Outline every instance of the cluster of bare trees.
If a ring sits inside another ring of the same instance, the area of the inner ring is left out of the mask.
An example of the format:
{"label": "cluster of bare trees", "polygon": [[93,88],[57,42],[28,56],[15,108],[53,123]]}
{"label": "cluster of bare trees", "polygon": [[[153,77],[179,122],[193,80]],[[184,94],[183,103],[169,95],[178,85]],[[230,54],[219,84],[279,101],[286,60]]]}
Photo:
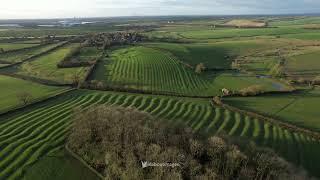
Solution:
{"label": "cluster of bare trees", "polygon": [[320,76],[316,76],[312,81],[312,84],[315,85],[320,85]]}
{"label": "cluster of bare trees", "polygon": [[240,90],[239,93],[243,96],[254,96],[259,94],[264,93],[264,89],[263,86],[259,85],[254,85],[250,86],[246,88]]}
{"label": "cluster of bare trees", "polygon": [[245,88],[241,89],[237,91],[230,90],[226,88],[224,88],[220,91],[222,92],[222,96],[255,96],[260,94],[265,93],[263,86],[259,85],[253,85],[249,86]]}
{"label": "cluster of bare trees", "polygon": [[74,67],[74,64],[78,64],[79,61],[75,59],[76,56],[80,54],[82,47],[82,46],[78,45],[80,46],[78,46],[74,48],[69,52],[65,55],[65,56],[57,65],[58,68],[61,68]]}
{"label": "cluster of bare trees", "polygon": [[81,52],[82,49],[89,46],[89,40],[85,40],[87,41],[84,41],[78,46],[72,49],[57,65],[58,68],[69,68],[78,67],[91,66],[97,63],[97,62],[100,57],[95,58],[81,61],[79,58],[77,58]]}
{"label": "cluster of bare trees", "polygon": [[[108,179],[221,179],[288,179],[294,177],[305,178],[296,172],[294,167],[269,150],[257,148],[253,143],[246,142],[241,144],[243,151],[230,139],[215,136],[211,137],[202,137],[193,133],[191,129],[179,127],[168,126],[161,121],[137,110],[103,106],[97,106],[84,111],[77,109],[74,113],[74,124],[70,135],[68,139],[68,147],[81,156]],[[178,163],[180,166],[170,167],[153,167],[141,168],[141,161],[160,163]]]}
{"label": "cluster of bare trees", "polygon": [[310,87],[319,86],[320,84],[320,76],[316,76],[312,78],[309,77],[308,79],[308,77],[306,78],[302,76],[301,77],[295,78],[290,78],[288,81],[288,83],[293,84],[305,85],[309,85]]}

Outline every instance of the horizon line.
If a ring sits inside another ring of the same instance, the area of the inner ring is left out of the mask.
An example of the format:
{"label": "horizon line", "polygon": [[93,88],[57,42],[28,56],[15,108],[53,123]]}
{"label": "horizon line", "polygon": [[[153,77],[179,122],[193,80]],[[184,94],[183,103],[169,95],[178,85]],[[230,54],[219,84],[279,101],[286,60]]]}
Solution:
{"label": "horizon line", "polygon": [[174,15],[135,15],[127,16],[129,15],[123,16],[102,16],[82,17],[62,17],[42,18],[4,18],[0,18],[0,21],[21,20],[51,20],[70,19],[102,19],[121,18],[140,18],[147,17],[145,18],[160,17],[219,17],[238,16],[315,16],[320,15],[320,13],[271,13],[263,13],[261,14],[187,14],[183,15],[179,14]]}

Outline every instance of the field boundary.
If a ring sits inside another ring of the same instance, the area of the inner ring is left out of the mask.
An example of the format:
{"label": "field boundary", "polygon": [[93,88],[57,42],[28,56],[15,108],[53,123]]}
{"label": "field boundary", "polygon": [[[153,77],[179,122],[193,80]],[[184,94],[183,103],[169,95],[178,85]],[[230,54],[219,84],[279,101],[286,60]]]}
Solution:
{"label": "field boundary", "polygon": [[[234,37],[229,36],[221,37],[210,37],[202,38],[204,37],[199,38],[198,36],[198,38],[192,37],[187,37],[183,35],[182,36],[189,40],[216,40],[231,39],[248,38],[260,37],[263,36],[263,37],[266,36],[279,36],[288,35],[303,34],[308,32],[300,32],[298,33],[286,33],[288,34],[278,33],[265,34],[259,35],[250,35]],[[235,28],[233,29],[237,29],[239,28]],[[310,32],[312,32],[311,29]],[[257,28],[260,29],[262,28]],[[265,28],[268,29],[270,28]]]}
{"label": "field boundary", "polygon": [[53,51],[58,50],[56,49],[60,48],[69,43],[69,41],[65,41],[67,42],[64,42],[54,47],[53,48],[48,50],[32,56],[25,59],[19,62],[14,63],[7,66],[1,67],[0,66],[0,70],[3,69],[4,69],[16,66],[24,63],[28,61],[30,61],[34,59],[42,56],[52,52]]}
{"label": "field boundary", "polygon": [[210,103],[212,107],[220,106],[221,107],[229,110],[235,112],[242,114],[259,119],[259,120],[269,122],[269,123],[278,125],[283,128],[288,129],[292,131],[305,134],[314,138],[320,140],[320,133],[310,130],[305,128],[299,127],[295,125],[281,121],[265,115],[260,114],[256,112],[245,110],[240,109],[236,107],[226,104],[222,101],[220,102],[222,103],[217,103],[213,100],[210,100]]}
{"label": "field boundary", "polygon": [[84,83],[85,82],[89,81],[92,77],[99,63],[101,62],[105,55],[105,52],[103,52],[101,56],[97,58],[96,62],[92,65],[90,67],[84,79]]}
{"label": "field boundary", "polygon": [[[290,102],[284,106],[279,110],[276,112],[272,114],[275,115],[275,116],[285,110],[289,107],[294,104],[300,99],[302,98],[298,96],[299,97],[294,97],[294,99]],[[303,95],[305,95],[314,89],[310,89],[312,90],[308,90],[303,93]]]}
{"label": "field boundary", "polygon": [[78,160],[85,166],[89,169],[101,179],[105,179],[106,178],[92,167],[83,159],[69,148],[68,145],[65,145],[65,149],[66,149],[68,153],[76,159]]}
{"label": "field boundary", "polygon": [[[120,92],[137,94],[152,95],[166,96],[177,97],[181,97],[190,98],[201,99],[212,98],[216,95],[201,96],[197,95],[192,95],[180,94],[173,92],[154,91],[150,90],[146,90],[129,88],[124,88],[112,86],[104,84],[104,86],[102,87],[96,87],[88,81],[86,81],[84,85],[83,83],[80,88],[83,89],[92,90]],[[282,94],[290,94],[299,90],[293,90],[291,91],[269,91],[261,93],[255,96],[269,95]],[[243,95],[239,94],[232,94],[224,97],[243,97]]]}
{"label": "field boundary", "polygon": [[[281,90],[277,91],[278,90],[272,91],[267,91],[261,92],[253,96],[256,97],[267,95],[277,95],[290,94],[299,92],[300,90],[295,89],[293,90],[285,90],[279,91]],[[245,96],[240,93],[237,92],[229,95],[225,95],[222,97],[253,97],[249,95],[247,96]]]}
{"label": "field boundary", "polygon": [[60,83],[55,81],[45,80],[47,79],[42,79],[34,77],[22,75],[17,74],[5,73],[0,73],[0,75],[7,76],[14,78],[23,80],[32,82],[40,84],[49,86],[64,87],[68,87],[72,86],[72,83]]}
{"label": "field boundary", "polygon": [[[1,54],[13,53],[16,52],[21,51],[30,50],[43,46],[48,45],[50,44],[38,44],[40,45],[36,45],[31,47],[27,47],[19,49],[14,49],[5,51],[2,53]],[[17,43],[11,43],[14,44],[21,44],[19,43],[15,42]],[[23,42],[22,44],[24,44]]]}
{"label": "field boundary", "polygon": [[36,99],[29,104],[20,106],[16,106],[13,108],[7,109],[9,110],[4,110],[2,113],[0,110],[0,117],[3,116],[13,113],[17,111],[18,111],[29,108],[29,106],[31,106],[46,102],[53,99],[65,94],[77,90],[73,88],[69,88],[69,89],[64,90],[55,94],[45,97]]}
{"label": "field boundary", "polygon": [[209,96],[205,96],[187,95],[179,94],[171,92],[167,92],[153,91],[143,90],[128,88],[122,88],[107,86],[102,87],[104,88],[96,88],[91,86],[87,84],[88,85],[82,85],[81,89],[94,90],[103,91],[116,92],[120,92],[136,94],[152,95],[165,96],[177,97],[194,98],[203,99],[208,98],[212,98],[213,96],[214,95]]}

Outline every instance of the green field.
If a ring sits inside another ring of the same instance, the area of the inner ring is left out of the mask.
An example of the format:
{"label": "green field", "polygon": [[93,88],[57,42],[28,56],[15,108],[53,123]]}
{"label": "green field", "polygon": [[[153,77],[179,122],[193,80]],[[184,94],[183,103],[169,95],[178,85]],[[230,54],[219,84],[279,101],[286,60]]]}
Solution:
{"label": "green field", "polygon": [[81,49],[80,52],[75,58],[76,59],[79,61],[88,61],[96,59],[96,58],[101,56],[102,54],[102,50],[100,50],[95,47],[85,47]]}
{"label": "green field", "polygon": [[8,62],[8,64],[17,63],[15,62],[20,62],[26,59],[41,53],[48,51],[53,48],[61,44],[59,43],[57,44],[51,44],[39,46],[35,47],[31,49],[25,49],[13,52],[3,53],[5,54],[0,54],[0,60],[4,62]]}
{"label": "green field", "polygon": [[311,78],[311,79],[320,74],[320,54],[317,50],[316,52],[313,52],[299,55],[290,57],[287,62],[286,65],[286,70],[291,76],[300,77]]}
{"label": "green field", "polygon": [[[196,17],[178,17],[170,22],[167,18],[118,20],[109,19],[106,24],[102,23],[67,27],[8,28],[0,29],[0,47],[9,52],[0,53],[0,113],[14,110],[0,116],[0,179],[24,179],[28,180],[47,179],[99,179],[92,171],[66,151],[64,147],[72,125],[72,115],[76,107],[84,109],[101,104],[134,108],[147,113],[172,126],[189,126],[195,134],[208,136],[223,134],[240,141],[245,139],[254,141],[259,147],[268,147],[285,159],[299,167],[303,167],[313,176],[320,177],[320,140],[307,134],[278,125],[284,122],[320,134],[319,116],[320,87],[303,84],[304,80],[312,80],[320,74],[320,17],[249,17],[247,21],[268,21],[269,28],[224,28],[218,26],[233,20],[229,17],[200,18]],[[255,85],[270,93],[251,97],[222,97],[223,102],[237,108],[259,113],[277,120],[273,123],[210,104],[211,97],[221,95],[224,88],[236,92]],[[20,93],[29,93],[33,96],[29,105],[21,109],[23,102],[17,98]],[[35,103],[66,91],[78,82],[83,80],[76,89],[43,102]],[[39,44],[49,36],[54,39],[52,44]],[[138,40],[131,37],[131,30],[136,38],[140,33],[146,36]],[[206,67],[200,72],[195,69],[201,62]],[[274,71],[277,67],[284,72],[280,78]],[[99,63],[92,67],[92,74],[88,74],[95,59]],[[107,34],[109,31],[122,31],[122,33]],[[282,94],[278,91],[298,90]],[[91,88],[105,90],[101,91],[88,90]],[[300,84],[294,84],[293,80],[299,80]]]}
{"label": "green field", "polygon": [[119,87],[164,92],[171,92],[181,94],[196,94],[202,91],[206,91],[211,86],[207,81],[196,74],[190,69],[188,69],[183,66],[171,56],[154,49],[142,47],[132,47],[130,48],[121,49],[113,51],[110,59],[105,59],[105,65],[100,67],[95,74],[95,79],[104,81],[110,85],[117,87]]}
{"label": "green field", "polygon": [[163,43],[155,43],[145,44],[148,46],[159,49],[167,51],[171,53],[178,58],[188,64],[194,66],[200,63],[204,63],[205,66],[209,68],[231,68],[231,64],[233,59],[229,57],[235,57],[241,55],[247,54],[253,51],[256,51],[260,49],[264,49],[269,47],[270,43],[265,42],[257,40],[249,40],[245,41],[230,41],[215,43],[201,43],[185,44]]}
{"label": "green field", "polygon": [[35,164],[34,167],[38,167],[37,162],[42,163],[38,159],[62,147],[71,124],[70,118],[72,109],[76,107],[86,108],[91,105],[97,104],[118,105],[124,107],[134,107],[142,111],[148,112],[152,115],[163,118],[168,123],[179,126],[183,124],[190,127],[196,132],[210,135],[223,132],[232,136],[237,136],[251,139],[255,141],[260,145],[270,147],[280,154],[285,156],[289,160],[302,165],[315,174],[319,173],[317,169],[318,156],[317,155],[320,145],[319,141],[300,133],[295,133],[271,124],[223,109],[217,107],[213,109],[209,103],[208,99],[175,98],[162,96],[151,96],[135,94],[129,94],[110,92],[82,91],[77,91],[40,105],[36,105],[22,112],[17,112],[0,118],[0,145],[1,149],[0,156],[0,178],[17,178],[23,176],[24,169],[31,164]]}
{"label": "green field", "polygon": [[194,95],[211,96],[219,94],[222,88],[229,88],[233,90],[239,90],[249,86],[258,84],[263,86],[266,91],[279,90],[284,90],[288,87],[270,79],[264,79],[253,76],[242,75],[237,73],[215,73],[208,72],[210,73],[197,74],[191,69],[180,63],[176,57],[160,50],[139,46],[119,49],[115,50],[111,53],[111,57],[106,59],[100,63],[94,74],[93,80],[104,81],[109,86],[120,88],[125,88],[143,90],[166,93],[171,93],[187,95]]}
{"label": "green field", "polygon": [[57,68],[57,64],[74,48],[78,45],[76,44],[69,44],[47,54],[34,59],[32,61],[23,63],[23,64],[10,70],[12,72],[16,74],[34,78],[60,83],[72,83],[75,76],[79,76],[81,80],[84,78],[87,72],[87,68]]}
{"label": "green field", "polygon": [[25,174],[23,178],[25,180],[60,180],[64,179],[66,180],[70,179],[85,180],[99,180],[100,178],[78,160],[69,154],[69,153],[62,149],[57,150],[49,153],[34,164],[29,165],[26,169]]}
{"label": "green field", "polygon": [[197,39],[213,39],[232,38],[246,37],[263,36],[275,36],[280,35],[295,34],[311,32],[318,32],[320,31],[308,30],[302,28],[298,28],[292,27],[291,28],[287,27],[282,27],[280,28],[270,28],[250,29],[233,29],[229,28],[227,29],[225,28],[213,30],[192,31],[187,31],[180,33],[183,37],[189,38],[192,39],[192,38]]}
{"label": "green field", "polygon": [[43,98],[56,94],[64,89],[62,88],[46,86],[19,79],[14,78],[0,75],[0,100],[1,98],[0,105],[0,112],[2,112],[13,108],[21,105],[21,102],[19,102],[17,95],[25,92],[30,93],[32,96],[32,100],[40,99]]}
{"label": "green field", "polygon": [[274,20],[270,22],[270,26],[295,26],[299,25],[314,24],[319,24],[320,22],[320,18],[318,17],[291,17],[293,18],[283,19],[279,18],[281,19]]}
{"label": "green field", "polygon": [[110,26],[102,26],[94,27],[96,26],[89,27],[91,26],[86,26],[84,27],[65,27],[67,28],[61,27],[52,28],[42,27],[32,28],[28,27],[22,28],[18,28],[0,29],[0,37],[44,37],[50,35],[62,36],[81,35],[89,33],[102,32],[108,32],[112,31],[121,30],[121,28],[120,27]]}
{"label": "green field", "polygon": [[307,91],[290,95],[283,95],[261,96],[257,97],[237,98],[229,98],[225,99],[226,103],[236,106],[240,108],[254,111],[274,117],[278,118],[285,121],[299,126],[318,131],[320,131],[320,127],[319,120],[320,113],[318,110],[318,106],[320,98],[320,89],[318,88],[311,91]]}
{"label": "green field", "polygon": [[0,50],[1,48],[5,51],[14,50],[22,49],[23,48],[27,48],[39,45],[40,44],[29,44],[23,43],[25,44],[20,43],[22,44],[16,43],[0,43]]}
{"label": "green field", "polygon": [[307,33],[295,34],[281,35],[282,38],[296,39],[309,40],[320,40],[320,32],[309,32]]}
{"label": "green field", "polygon": [[[254,85],[260,85],[266,92],[269,91],[283,91],[290,90],[293,88],[292,87],[280,81],[278,81],[274,79],[261,76],[262,77],[256,76],[254,76],[243,73],[220,73],[213,75],[214,78],[213,83],[215,87],[219,87],[219,89],[226,88],[235,91]],[[211,76],[210,74],[209,77]]]}

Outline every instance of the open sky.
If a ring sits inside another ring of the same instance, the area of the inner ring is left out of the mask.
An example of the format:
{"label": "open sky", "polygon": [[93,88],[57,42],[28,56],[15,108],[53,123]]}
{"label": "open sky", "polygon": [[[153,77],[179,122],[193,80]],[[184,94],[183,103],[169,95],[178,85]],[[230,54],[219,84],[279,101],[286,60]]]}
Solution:
{"label": "open sky", "polygon": [[54,18],[77,17],[97,17],[120,16],[130,16],[161,15],[219,15],[242,14],[285,14],[308,13],[320,13],[320,0],[0,0],[0,19],[33,18]]}

